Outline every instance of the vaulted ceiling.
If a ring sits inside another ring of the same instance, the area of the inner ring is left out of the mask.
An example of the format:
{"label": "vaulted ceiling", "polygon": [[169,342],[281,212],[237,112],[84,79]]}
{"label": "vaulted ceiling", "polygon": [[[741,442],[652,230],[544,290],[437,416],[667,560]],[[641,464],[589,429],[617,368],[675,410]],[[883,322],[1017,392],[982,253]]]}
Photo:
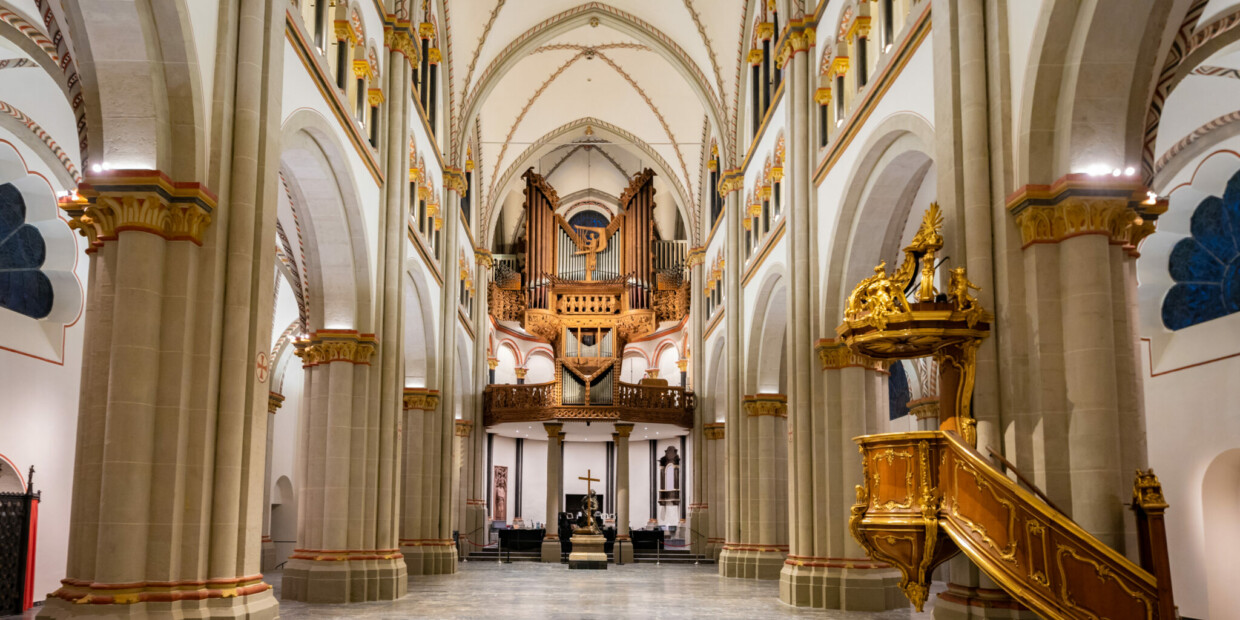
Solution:
{"label": "vaulted ceiling", "polygon": [[711,136],[734,123],[745,17],[753,0],[615,0],[582,4],[571,0],[510,1],[502,0],[445,0],[443,48],[454,122],[453,152],[463,154],[466,139],[473,148],[486,227],[507,195],[520,180],[519,174],[554,147],[585,141],[587,124],[616,148],[628,150],[643,167],[649,166],[666,179],[689,229],[697,218],[704,163]]}

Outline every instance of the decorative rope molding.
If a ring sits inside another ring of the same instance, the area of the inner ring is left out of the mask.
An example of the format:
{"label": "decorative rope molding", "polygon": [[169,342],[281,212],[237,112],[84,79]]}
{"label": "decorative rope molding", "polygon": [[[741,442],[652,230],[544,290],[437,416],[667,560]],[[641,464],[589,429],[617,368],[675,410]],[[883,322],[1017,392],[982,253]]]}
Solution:
{"label": "decorative rope molding", "polygon": [[377,349],[377,341],[374,334],[361,334],[352,330],[321,330],[316,332],[307,340],[302,340],[295,343],[295,354],[303,360],[303,367],[309,368],[322,364],[329,364],[335,362],[346,362],[358,365],[369,365],[370,359]]}
{"label": "decorative rope molding", "polygon": [[17,108],[6,102],[0,100],[0,111],[8,114],[25,126],[50,150],[53,155],[61,164],[72,179],[79,184],[82,182],[82,177],[69,156],[42,126]]}

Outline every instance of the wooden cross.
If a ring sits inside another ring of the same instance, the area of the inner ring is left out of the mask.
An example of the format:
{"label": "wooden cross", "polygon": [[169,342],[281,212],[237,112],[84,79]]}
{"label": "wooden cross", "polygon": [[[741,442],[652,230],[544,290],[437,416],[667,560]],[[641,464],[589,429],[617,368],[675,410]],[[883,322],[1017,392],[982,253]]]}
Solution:
{"label": "wooden cross", "polygon": [[[586,493],[587,500],[586,504],[589,505],[588,499],[591,495],[591,487],[590,483],[600,481],[600,479],[591,478],[591,470],[588,468],[586,477],[579,477],[579,479],[587,481],[587,495]],[[593,511],[587,510],[587,523],[589,528],[596,533],[595,525],[592,512]]]}
{"label": "wooden cross", "polygon": [[590,483],[593,482],[602,481],[599,479],[595,479],[591,477],[591,471],[589,468],[587,471],[587,476],[583,477],[579,477],[579,479],[587,481],[587,495],[589,495],[591,488]]}

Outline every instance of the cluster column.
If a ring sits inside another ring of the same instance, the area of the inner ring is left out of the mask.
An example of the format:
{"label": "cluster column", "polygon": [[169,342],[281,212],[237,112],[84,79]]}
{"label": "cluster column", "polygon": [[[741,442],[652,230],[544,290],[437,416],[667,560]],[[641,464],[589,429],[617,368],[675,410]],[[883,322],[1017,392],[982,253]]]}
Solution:
{"label": "cluster column", "polygon": [[404,409],[406,417],[404,432],[404,467],[403,512],[400,547],[410,574],[421,575],[455,573],[457,554],[451,535],[450,514],[439,509],[446,506],[451,495],[450,445],[446,451],[443,436],[452,437],[453,426],[442,413],[439,391],[421,388],[405,388],[404,393]]}
{"label": "cluster column", "polygon": [[558,533],[558,517],[562,478],[561,457],[561,443],[563,439],[563,423],[550,422],[542,424],[548,435],[547,450],[547,476],[545,534],[541,549],[541,562],[561,562],[561,545]]}
{"label": "cluster column", "polygon": [[261,559],[261,566],[263,571],[273,571],[276,564],[276,553],[275,544],[271,537],[271,509],[270,492],[272,481],[272,457],[274,437],[274,420],[275,414],[282,404],[284,397],[276,392],[269,392],[268,402],[267,435],[264,481],[265,479],[262,518]]}
{"label": "cluster column", "polygon": [[377,414],[379,401],[369,389],[374,375],[371,362],[376,350],[375,336],[348,330],[319,330],[307,341],[298,342],[296,352],[305,367],[305,416],[299,436],[299,449],[305,460],[298,524],[297,544],[284,570],[282,598],[315,603],[339,603],[402,598],[407,588],[405,564],[392,529],[379,528],[380,499],[384,494],[381,478],[394,478],[394,470],[380,477],[380,472],[396,468],[395,449],[380,450],[385,438],[394,438],[398,431],[394,418],[384,427]]}
{"label": "cluster column", "polygon": [[[704,466],[707,472],[704,478],[705,500],[716,506],[724,506],[726,479],[724,473],[726,469],[725,430],[725,423],[710,423],[703,425],[703,436],[705,441],[701,449],[704,453]],[[705,525],[706,545],[704,553],[707,557],[718,560],[725,540],[725,514],[723,510],[716,510],[708,513]]]}
{"label": "cluster column", "polygon": [[613,549],[614,559],[617,563],[633,563],[633,551],[630,535],[630,517],[629,510],[630,506],[629,483],[629,437],[634,427],[633,423],[614,423],[615,431],[612,436],[616,446],[616,497],[615,501],[616,511],[616,543]]}

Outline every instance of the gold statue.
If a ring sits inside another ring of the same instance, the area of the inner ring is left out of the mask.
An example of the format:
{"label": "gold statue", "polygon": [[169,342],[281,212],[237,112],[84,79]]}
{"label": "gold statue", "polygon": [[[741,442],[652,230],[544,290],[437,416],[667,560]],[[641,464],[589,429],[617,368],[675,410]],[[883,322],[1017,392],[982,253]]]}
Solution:
{"label": "gold statue", "polygon": [[948,296],[950,301],[955,305],[958,311],[966,315],[967,324],[971,328],[981,319],[984,314],[978,299],[971,294],[970,290],[981,291],[980,287],[968,280],[966,273],[966,268],[964,266],[950,269],[950,276]]}
{"label": "gold statue", "polygon": [[585,242],[584,247],[573,255],[586,255],[586,281],[591,281],[593,272],[595,271],[597,264],[597,254],[607,249],[607,240],[604,235],[607,229],[599,227],[578,227],[584,232],[582,236]]}

